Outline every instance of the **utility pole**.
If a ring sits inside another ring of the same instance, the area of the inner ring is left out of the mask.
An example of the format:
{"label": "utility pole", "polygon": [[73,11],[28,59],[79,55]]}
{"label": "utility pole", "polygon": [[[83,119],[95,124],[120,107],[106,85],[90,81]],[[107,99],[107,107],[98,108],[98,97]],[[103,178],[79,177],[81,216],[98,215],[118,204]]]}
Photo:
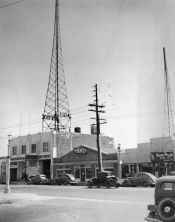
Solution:
{"label": "utility pole", "polygon": [[10,189],[10,184],[9,186],[10,182],[10,155],[11,141],[11,135],[8,135],[8,152],[6,162],[6,185],[4,191],[4,193],[10,193],[11,192]]}
{"label": "utility pole", "polygon": [[[99,172],[101,172],[103,168],[102,165],[102,157],[101,153],[100,140],[100,124],[104,124],[106,123],[105,119],[100,119],[99,114],[99,113],[103,113],[106,112],[102,110],[98,110],[101,108],[101,109],[105,107],[104,105],[99,105],[98,102],[98,93],[97,84],[95,84],[94,89],[95,87],[94,93],[95,91],[95,99],[94,104],[89,104],[90,107],[94,107],[94,109],[92,109],[88,110],[96,113],[96,118],[92,118],[90,119],[94,119],[96,120],[96,124],[93,125],[96,125],[97,129],[97,142],[98,158],[98,162]],[[100,122],[100,120],[102,120],[105,122]]]}
{"label": "utility pole", "polygon": [[118,144],[118,148],[117,146],[118,152],[118,176],[120,180],[121,178],[121,144]]}

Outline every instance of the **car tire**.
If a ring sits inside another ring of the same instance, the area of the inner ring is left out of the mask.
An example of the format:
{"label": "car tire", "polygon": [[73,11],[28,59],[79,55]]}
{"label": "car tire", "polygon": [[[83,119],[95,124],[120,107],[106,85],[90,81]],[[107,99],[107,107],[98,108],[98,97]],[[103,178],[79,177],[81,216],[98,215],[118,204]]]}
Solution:
{"label": "car tire", "polygon": [[115,188],[118,188],[119,186],[119,184],[115,184]]}
{"label": "car tire", "polygon": [[148,187],[148,183],[145,181],[144,180],[143,185],[144,187]]}
{"label": "car tire", "polygon": [[175,220],[175,199],[169,198],[165,198],[159,202],[157,209],[157,213],[159,218],[165,222],[174,222]]}
{"label": "car tire", "polygon": [[90,188],[92,188],[91,182],[89,180],[87,183],[87,187]]}
{"label": "car tire", "polygon": [[67,185],[68,184],[66,180],[65,182],[64,180],[63,185]]}
{"label": "car tire", "polygon": [[124,187],[128,187],[128,184],[125,180],[122,185]]}
{"label": "car tire", "polygon": [[111,188],[111,184],[110,183],[106,183],[106,188]]}

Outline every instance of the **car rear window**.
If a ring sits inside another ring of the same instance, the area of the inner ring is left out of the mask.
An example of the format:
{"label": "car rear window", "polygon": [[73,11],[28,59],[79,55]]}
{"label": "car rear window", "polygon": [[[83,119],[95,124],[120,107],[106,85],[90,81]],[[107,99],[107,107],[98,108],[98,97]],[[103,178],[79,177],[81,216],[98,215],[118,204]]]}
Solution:
{"label": "car rear window", "polygon": [[161,190],[167,191],[165,190],[174,191],[175,191],[175,183],[170,182],[166,182],[161,185]]}

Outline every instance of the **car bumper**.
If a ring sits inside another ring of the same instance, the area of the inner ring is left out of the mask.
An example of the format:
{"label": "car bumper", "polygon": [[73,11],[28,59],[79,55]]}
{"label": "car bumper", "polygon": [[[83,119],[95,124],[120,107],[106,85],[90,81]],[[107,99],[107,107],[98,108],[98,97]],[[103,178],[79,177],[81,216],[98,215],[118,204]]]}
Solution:
{"label": "car bumper", "polygon": [[160,219],[146,217],[145,220],[149,222],[164,222],[160,220],[158,220]]}
{"label": "car bumper", "polygon": [[70,182],[71,185],[77,185],[79,183],[75,182]]}

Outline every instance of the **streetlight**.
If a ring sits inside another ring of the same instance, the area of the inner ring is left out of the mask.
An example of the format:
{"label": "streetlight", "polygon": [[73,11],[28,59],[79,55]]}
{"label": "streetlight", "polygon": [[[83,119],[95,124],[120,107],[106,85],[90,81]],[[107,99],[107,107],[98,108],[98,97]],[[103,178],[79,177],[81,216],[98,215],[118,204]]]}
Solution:
{"label": "streetlight", "polygon": [[118,149],[118,174],[119,180],[121,177],[121,155],[120,157],[121,149],[121,144],[118,144],[117,151]]}
{"label": "streetlight", "polygon": [[10,178],[10,154],[11,142],[12,136],[10,135],[8,135],[8,152],[6,162],[6,185],[4,191],[4,193],[10,193],[10,188],[9,184]]}

